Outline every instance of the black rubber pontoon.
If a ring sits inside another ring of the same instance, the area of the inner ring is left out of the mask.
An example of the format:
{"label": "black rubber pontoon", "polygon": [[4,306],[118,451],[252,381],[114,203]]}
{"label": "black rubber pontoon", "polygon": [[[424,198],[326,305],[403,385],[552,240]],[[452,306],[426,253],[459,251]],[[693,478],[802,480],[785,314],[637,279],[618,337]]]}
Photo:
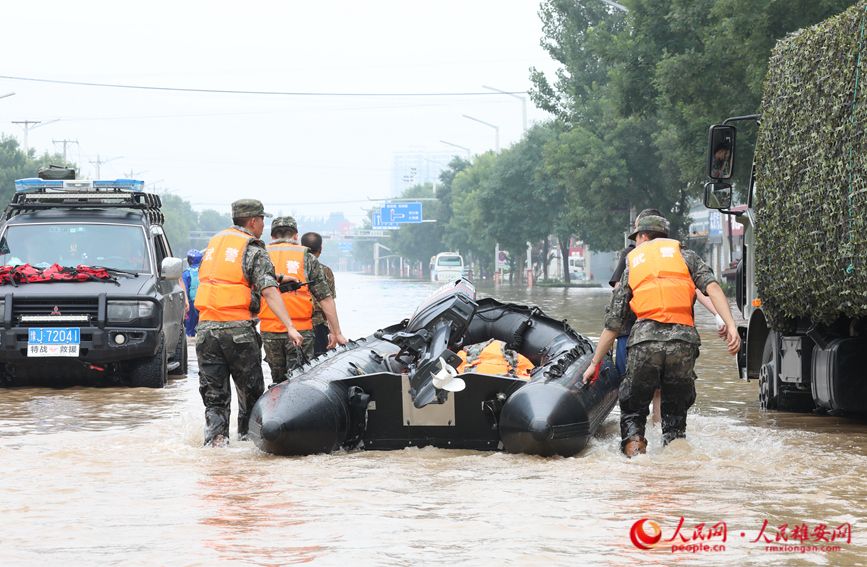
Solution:
{"label": "black rubber pontoon", "polygon": [[[416,310],[412,318],[321,356],[290,375],[290,380],[270,387],[256,403],[251,413],[250,436],[262,451],[280,455],[305,455],[345,449],[397,449],[414,446],[492,450],[502,449],[514,453],[572,456],[580,452],[616,403],[620,377],[609,358],[605,359],[598,380],[585,387],[580,380],[592,357],[592,344],[564,323],[544,315],[539,308],[503,303],[488,298],[476,301],[474,288],[466,279],[444,286]],[[473,373],[455,375],[460,359],[456,354],[461,346],[483,342],[492,338],[501,340],[535,364],[530,380]]]}

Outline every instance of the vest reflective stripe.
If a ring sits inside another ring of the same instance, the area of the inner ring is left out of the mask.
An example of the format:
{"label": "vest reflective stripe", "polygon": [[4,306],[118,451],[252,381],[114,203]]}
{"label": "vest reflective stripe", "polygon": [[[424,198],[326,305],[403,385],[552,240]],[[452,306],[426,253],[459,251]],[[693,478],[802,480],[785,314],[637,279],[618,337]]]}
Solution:
{"label": "vest reflective stripe", "polygon": [[256,318],[250,311],[251,299],[251,289],[242,268],[244,254],[252,236],[236,229],[231,228],[222,231],[213,237],[204,251],[202,263],[199,267],[199,285],[194,303],[200,314],[199,319],[203,321],[241,321]]}
{"label": "vest reflective stripe", "polygon": [[680,251],[680,243],[674,239],[658,238],[642,244],[628,254],[629,282],[633,295],[630,306],[638,319],[649,319],[663,323],[673,323],[694,326],[693,309],[696,293],[694,283]]}
{"label": "vest reflective stripe", "polygon": [[[305,259],[307,248],[302,246],[285,243],[268,244],[267,249],[277,274],[281,274],[294,276],[302,283],[306,282],[306,272]],[[312,329],[313,300],[308,286],[304,286],[297,291],[281,293],[282,298],[295,328],[300,331]],[[286,328],[269,307],[264,304],[260,313],[260,327],[263,332],[286,333]]]}

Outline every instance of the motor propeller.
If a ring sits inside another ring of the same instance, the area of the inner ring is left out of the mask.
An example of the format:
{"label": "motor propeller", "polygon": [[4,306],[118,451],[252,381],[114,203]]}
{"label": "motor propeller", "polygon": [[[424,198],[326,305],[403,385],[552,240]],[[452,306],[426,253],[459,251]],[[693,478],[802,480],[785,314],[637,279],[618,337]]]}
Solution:
{"label": "motor propeller", "polygon": [[463,391],[466,387],[465,381],[461,378],[457,377],[458,373],[456,369],[446,362],[441,356],[437,361],[440,363],[441,369],[435,373],[431,373],[432,383],[435,388],[445,390],[451,392],[458,392]]}

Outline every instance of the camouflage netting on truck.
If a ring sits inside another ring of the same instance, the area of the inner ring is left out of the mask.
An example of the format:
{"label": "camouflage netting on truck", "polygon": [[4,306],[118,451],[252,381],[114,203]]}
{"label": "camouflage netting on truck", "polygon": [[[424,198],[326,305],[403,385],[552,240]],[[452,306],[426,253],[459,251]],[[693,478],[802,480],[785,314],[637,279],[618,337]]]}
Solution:
{"label": "camouflage netting on truck", "polygon": [[806,316],[826,324],[841,316],[856,317],[867,315],[867,158],[867,28],[867,0],[835,17],[780,41],[772,53],[765,85],[756,161],[757,208],[757,243],[763,254],[756,257],[757,284],[766,312],[777,325],[787,319]]}

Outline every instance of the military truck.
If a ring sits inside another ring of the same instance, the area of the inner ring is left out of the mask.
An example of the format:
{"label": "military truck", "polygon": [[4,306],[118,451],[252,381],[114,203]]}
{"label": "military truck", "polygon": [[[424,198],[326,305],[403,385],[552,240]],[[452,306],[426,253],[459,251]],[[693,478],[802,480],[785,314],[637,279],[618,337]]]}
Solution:
{"label": "military truck", "polygon": [[[737,303],[747,324],[740,329],[743,345],[737,360],[741,378],[759,380],[759,405],[768,409],[867,412],[867,149],[867,95],[864,90],[867,73],[867,2],[861,2],[842,14],[781,40],[771,54],[760,115],[735,116],[709,128],[705,206],[735,215],[745,229],[743,253],[736,278]],[[742,164],[735,160],[738,125],[758,121],[756,148],[746,191],[740,191],[730,183]],[[734,201],[745,201],[746,211],[733,212]],[[737,200],[733,193],[745,193]]]}
{"label": "military truck", "polygon": [[67,174],[53,170],[42,177],[16,180],[16,191],[0,226],[0,382],[7,384],[36,384],[52,386],[83,384],[164,387],[169,373],[187,373],[187,343],[183,330],[184,290],[180,280],[183,260],[174,257],[165,234],[159,196],[143,192],[143,181],[126,179],[104,180],[74,180],[74,170]]}

